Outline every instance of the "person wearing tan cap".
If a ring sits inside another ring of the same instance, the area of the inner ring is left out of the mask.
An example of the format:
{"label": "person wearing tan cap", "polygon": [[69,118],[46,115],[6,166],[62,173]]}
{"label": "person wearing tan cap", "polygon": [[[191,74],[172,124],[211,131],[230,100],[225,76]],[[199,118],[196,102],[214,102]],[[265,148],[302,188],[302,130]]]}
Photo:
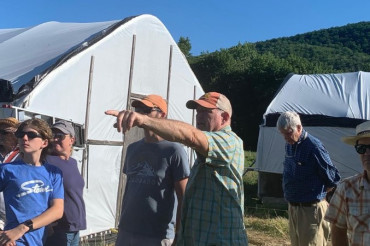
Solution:
{"label": "person wearing tan cap", "polygon": [[107,110],[106,114],[118,117],[115,126],[119,132],[125,132],[136,126],[152,131],[163,138],[175,142],[179,142],[194,149],[197,154],[197,158],[191,170],[183,201],[181,226],[176,245],[190,246],[197,245],[231,245],[236,246],[241,245],[246,246],[248,242],[243,221],[244,205],[244,198],[242,174],[244,166],[244,159],[243,142],[232,130],[230,126],[232,113],[232,107],[226,96],[216,92],[208,92],[197,100],[189,100],[186,105],[189,109],[195,109],[197,113],[196,118],[196,128],[189,124],[175,120],[152,118],[130,111]]}
{"label": "person wearing tan cap", "polygon": [[[116,245],[121,246],[142,245],[149,246],[164,245],[162,246],[172,245],[175,237],[175,225],[177,230],[180,224],[182,200],[190,171],[190,167],[187,155],[182,145],[165,140],[149,129],[144,128],[144,138],[129,145],[127,149],[123,173],[126,175],[127,179],[122,205],[122,209]],[[161,119],[167,117],[167,103],[160,95],[149,95],[140,100],[135,100],[131,103],[135,110],[136,114],[150,118]]]}
{"label": "person wearing tan cap", "polygon": [[76,159],[71,156],[73,151],[73,145],[75,141],[75,132],[73,124],[71,122],[63,120],[59,120],[51,126],[52,133],[51,152],[46,158],[46,162],[59,168],[63,174],[64,198],[64,212],[62,218],[49,226],[49,233],[44,246],[78,246],[80,242],[80,231],[86,229],[86,212],[85,203],[83,197],[83,191],[85,184],[84,180],[79,171]]}
{"label": "person wearing tan cap", "polygon": [[0,163],[6,163],[10,162],[14,160],[18,157],[19,151],[18,147],[17,146],[17,139],[14,134],[18,128],[19,122],[16,118],[10,117],[8,118],[0,119]]}
{"label": "person wearing tan cap", "polygon": [[342,138],[342,141],[355,147],[355,151],[359,154],[363,169],[362,173],[356,175],[343,180],[338,186],[331,199],[329,208],[325,216],[325,220],[331,222],[331,228],[332,246],[345,246],[352,245],[361,246],[370,245],[370,121],[365,122],[360,124],[356,128],[356,135]]}
{"label": "person wearing tan cap", "polygon": [[[16,118],[10,117],[8,118],[0,119],[0,163],[6,163],[11,162],[15,160],[19,157],[19,149],[17,143],[17,139],[14,134],[18,128],[19,122]],[[0,229],[3,230],[5,223],[6,216],[5,213],[5,206],[3,197],[3,193],[0,193]]]}

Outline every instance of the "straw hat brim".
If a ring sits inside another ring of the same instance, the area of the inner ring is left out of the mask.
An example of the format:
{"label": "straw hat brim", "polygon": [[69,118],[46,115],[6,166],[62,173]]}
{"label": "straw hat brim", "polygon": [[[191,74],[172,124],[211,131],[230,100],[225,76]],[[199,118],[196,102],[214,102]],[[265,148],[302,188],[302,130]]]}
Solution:
{"label": "straw hat brim", "polygon": [[2,118],[4,119],[0,119],[0,123],[1,125],[5,125],[11,127],[15,127],[16,129],[19,125],[19,121],[15,118]]}
{"label": "straw hat brim", "polygon": [[362,139],[363,138],[370,138],[370,133],[365,133],[367,134],[363,134],[354,136],[342,137],[342,141],[347,144],[352,145],[354,146],[358,140]]}

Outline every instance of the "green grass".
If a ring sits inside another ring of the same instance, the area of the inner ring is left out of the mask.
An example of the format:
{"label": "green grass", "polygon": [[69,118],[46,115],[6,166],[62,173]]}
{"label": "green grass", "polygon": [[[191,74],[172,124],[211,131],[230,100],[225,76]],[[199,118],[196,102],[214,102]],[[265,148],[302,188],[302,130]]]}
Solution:
{"label": "green grass", "polygon": [[248,151],[244,151],[245,159],[245,167],[249,167],[253,166],[256,158],[256,152]]}
{"label": "green grass", "polygon": [[262,232],[266,235],[270,236],[275,237],[287,238],[289,234],[288,227],[288,219],[281,217],[276,217],[268,219],[264,219],[252,216],[248,216],[244,219],[247,230],[254,231]]}
{"label": "green grass", "polygon": [[[247,214],[248,208],[252,208],[258,206],[256,205],[261,204],[261,202],[258,197],[257,193],[258,187],[258,172],[256,171],[249,171],[244,175],[243,179],[244,189],[244,195],[246,212]],[[255,167],[254,164],[256,156],[256,153],[254,152],[249,151],[245,151],[245,168],[250,167]]]}
{"label": "green grass", "polygon": [[[265,235],[273,237],[277,237],[283,240],[288,238],[288,221],[287,206],[279,204],[263,204],[258,195],[258,171],[248,171],[243,178],[244,187],[245,211],[245,223],[247,231],[255,231],[259,234],[262,233]],[[256,154],[257,153],[249,151],[245,151],[245,167],[255,167],[254,160],[255,162]]]}

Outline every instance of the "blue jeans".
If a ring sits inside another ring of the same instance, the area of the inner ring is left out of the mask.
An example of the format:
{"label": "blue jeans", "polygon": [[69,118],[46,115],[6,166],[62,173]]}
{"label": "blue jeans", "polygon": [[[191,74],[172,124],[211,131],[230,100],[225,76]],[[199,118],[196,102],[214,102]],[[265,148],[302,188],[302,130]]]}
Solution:
{"label": "blue jeans", "polygon": [[169,246],[173,244],[174,239],[164,239],[154,238],[142,235],[136,233],[132,233],[121,230],[119,230],[116,241],[115,246],[139,246]]}
{"label": "blue jeans", "polygon": [[46,241],[45,246],[78,246],[80,240],[79,231],[74,232],[56,231],[52,234],[52,235],[48,237]]}

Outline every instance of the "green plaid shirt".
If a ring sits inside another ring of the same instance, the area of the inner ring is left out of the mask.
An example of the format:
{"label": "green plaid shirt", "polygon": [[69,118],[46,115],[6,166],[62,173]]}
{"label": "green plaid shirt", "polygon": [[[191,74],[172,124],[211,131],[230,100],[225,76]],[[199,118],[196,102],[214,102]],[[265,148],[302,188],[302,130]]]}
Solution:
{"label": "green plaid shirt", "polygon": [[244,158],[243,143],[241,139],[232,131],[230,126],[228,126],[216,132],[204,132],[208,138],[209,146],[209,151],[207,157],[199,156],[191,170],[183,202],[181,226],[177,245],[191,246],[200,245],[220,245],[224,246],[231,245],[235,246],[248,244],[243,219],[244,196],[242,175],[244,167]]}

